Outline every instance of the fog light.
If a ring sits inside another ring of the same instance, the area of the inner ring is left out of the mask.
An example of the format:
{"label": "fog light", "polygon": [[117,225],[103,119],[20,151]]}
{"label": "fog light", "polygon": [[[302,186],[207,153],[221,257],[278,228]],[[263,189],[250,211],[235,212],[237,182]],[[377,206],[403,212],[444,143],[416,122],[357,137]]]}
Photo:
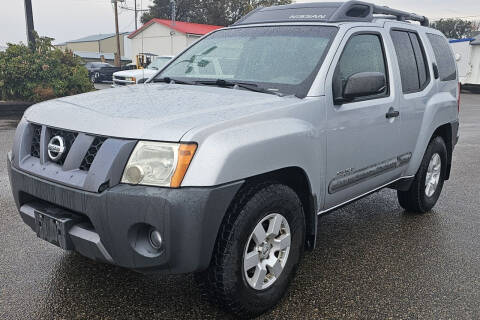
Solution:
{"label": "fog light", "polygon": [[153,248],[158,250],[161,248],[162,244],[162,239],[161,235],[159,231],[155,229],[154,229],[150,231],[149,235],[149,239],[150,243]]}

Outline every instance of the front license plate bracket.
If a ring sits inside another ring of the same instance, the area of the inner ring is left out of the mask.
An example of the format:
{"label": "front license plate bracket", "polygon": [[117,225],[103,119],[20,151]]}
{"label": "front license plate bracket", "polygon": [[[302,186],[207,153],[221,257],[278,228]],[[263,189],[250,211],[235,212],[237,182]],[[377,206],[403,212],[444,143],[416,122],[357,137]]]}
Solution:
{"label": "front license plate bracket", "polygon": [[68,212],[64,210],[46,210],[46,212],[36,210],[34,211],[35,217],[36,233],[38,237],[57,246],[58,246],[65,250],[73,250],[74,248],[73,244],[68,232],[72,226],[82,221],[80,217]]}

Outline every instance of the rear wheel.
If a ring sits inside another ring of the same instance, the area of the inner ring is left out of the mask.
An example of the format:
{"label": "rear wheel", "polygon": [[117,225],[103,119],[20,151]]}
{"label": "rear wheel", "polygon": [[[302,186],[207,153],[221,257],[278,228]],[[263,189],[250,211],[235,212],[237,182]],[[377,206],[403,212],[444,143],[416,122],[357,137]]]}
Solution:
{"label": "rear wheel", "polygon": [[243,317],[252,317],[263,313],[277,304],[286,291],[289,284],[293,277],[303,251],[305,236],[305,221],[301,203],[296,193],[289,187],[279,184],[265,184],[243,189],[232,205],[220,230],[209,270],[196,275],[202,289],[209,298],[227,311]]}
{"label": "rear wheel", "polygon": [[441,193],[446,175],[447,161],[447,151],[445,143],[442,138],[437,136],[433,138],[428,146],[420,167],[409,190],[407,191],[397,191],[397,193],[400,205],[407,211],[417,213],[424,213],[430,211],[435,205]]}

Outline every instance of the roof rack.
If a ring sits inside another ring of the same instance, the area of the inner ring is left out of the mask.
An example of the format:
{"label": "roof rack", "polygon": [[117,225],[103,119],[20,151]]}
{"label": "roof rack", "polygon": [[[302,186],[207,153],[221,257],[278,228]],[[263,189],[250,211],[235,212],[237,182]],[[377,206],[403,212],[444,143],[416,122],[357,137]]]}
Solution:
{"label": "roof rack", "polygon": [[423,26],[429,26],[429,21],[427,17],[390,8],[385,6],[381,6],[361,1],[349,1],[347,2],[299,3],[288,5],[276,6],[256,9],[237,21],[234,25],[243,25],[261,23],[290,22],[296,21],[301,22],[371,22],[378,17],[373,15],[382,15],[381,18],[395,19],[399,21],[417,21]]}

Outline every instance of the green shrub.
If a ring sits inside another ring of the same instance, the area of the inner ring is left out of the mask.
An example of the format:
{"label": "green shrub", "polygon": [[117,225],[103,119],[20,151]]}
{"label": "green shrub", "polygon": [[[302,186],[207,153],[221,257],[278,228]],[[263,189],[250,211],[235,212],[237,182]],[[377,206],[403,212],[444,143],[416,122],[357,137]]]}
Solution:
{"label": "green shrub", "polygon": [[8,48],[4,52],[0,52],[0,100],[18,100],[23,101],[38,102],[54,98],[82,93],[94,90],[93,84],[89,80],[87,69],[81,64],[81,60],[73,55],[71,52],[63,52],[55,47],[51,44],[52,38],[40,37],[37,36],[34,50],[23,44],[8,44]]}

